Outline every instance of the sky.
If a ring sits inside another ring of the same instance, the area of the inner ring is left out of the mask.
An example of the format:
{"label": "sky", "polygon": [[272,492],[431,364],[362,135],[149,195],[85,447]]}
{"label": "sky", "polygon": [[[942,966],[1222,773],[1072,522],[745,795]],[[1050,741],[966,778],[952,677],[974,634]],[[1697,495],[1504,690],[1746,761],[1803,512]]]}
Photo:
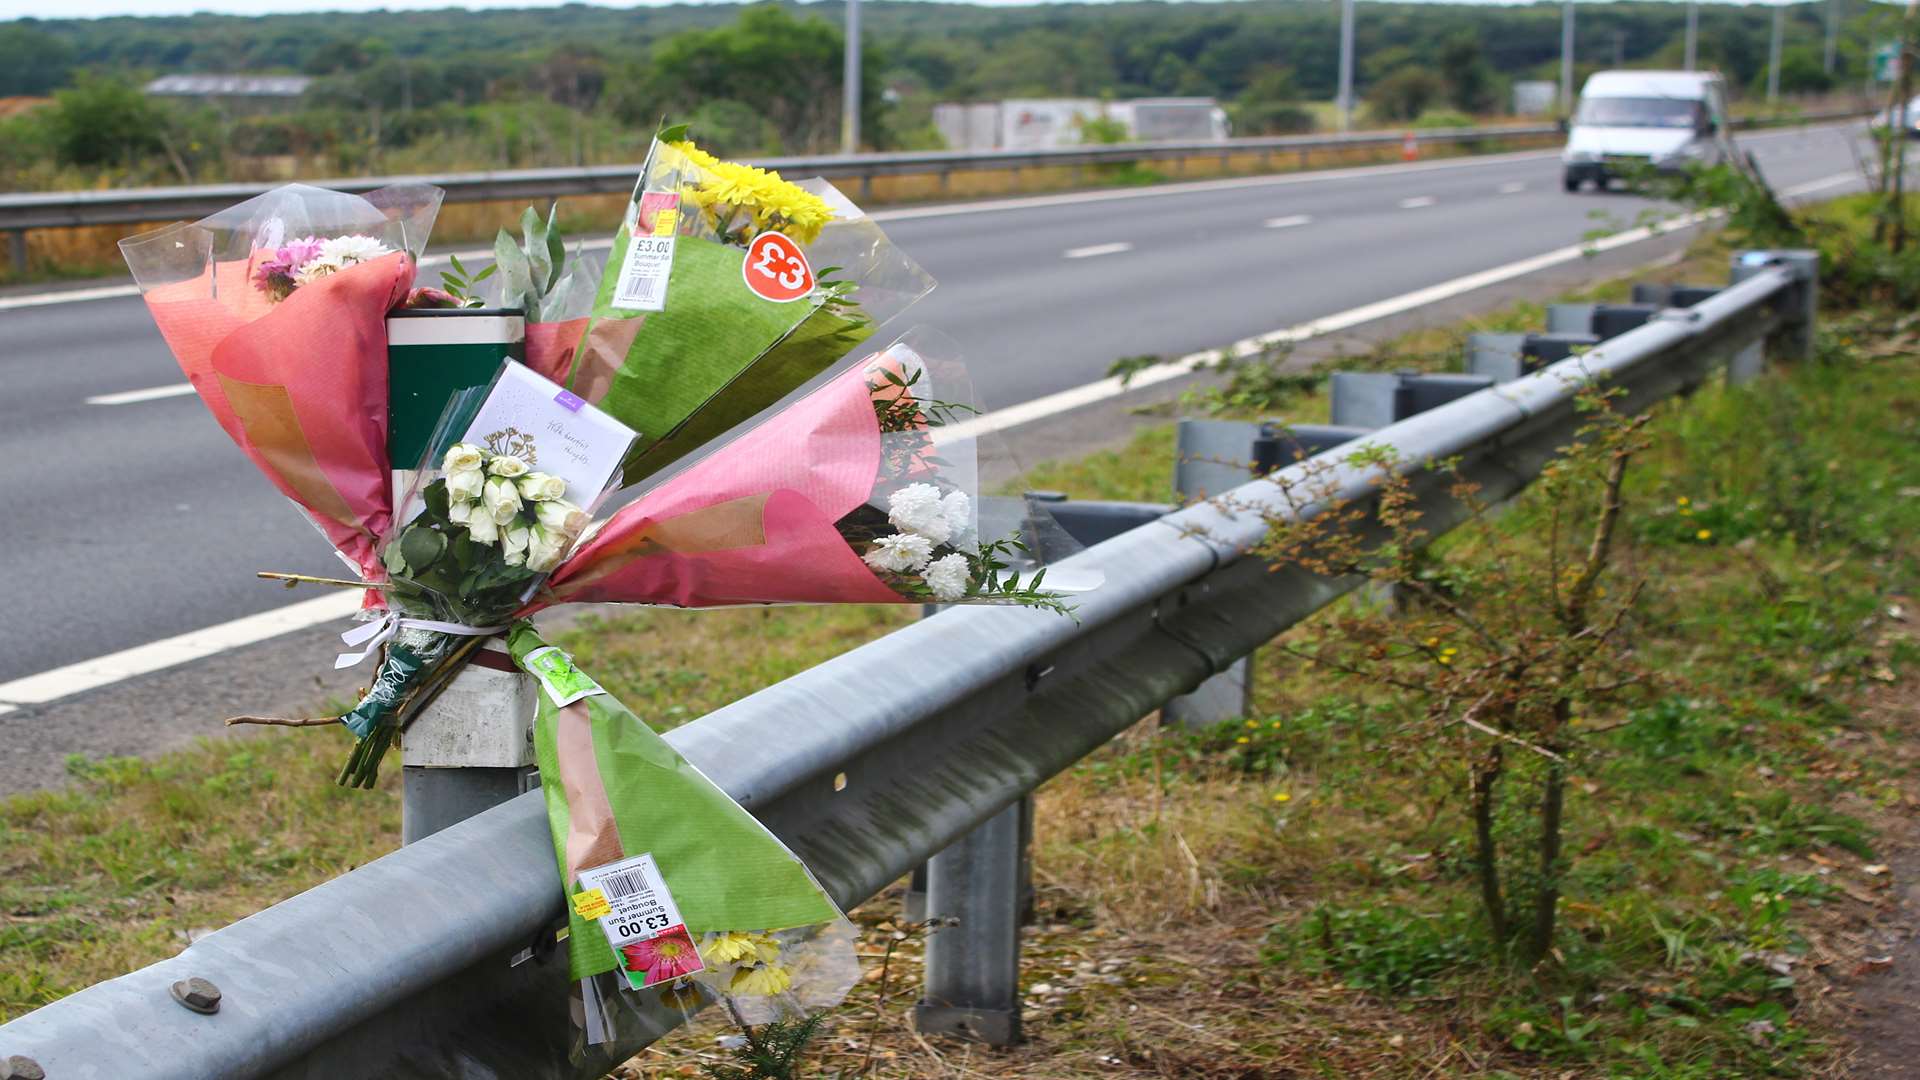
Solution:
{"label": "sky", "polygon": [[[514,8],[557,7],[568,0],[359,0],[152,0],[65,0],[56,7],[45,0],[0,0],[0,20],[32,16],[46,18],[98,17],[112,15],[174,15],[208,12],[256,16],[265,12],[324,11],[427,10],[450,8]],[[596,6],[619,7],[657,6],[670,0],[595,0]],[[990,6],[1008,6],[1051,2],[1055,0],[963,0]],[[1524,2],[1528,0],[1450,0],[1454,2]]]}

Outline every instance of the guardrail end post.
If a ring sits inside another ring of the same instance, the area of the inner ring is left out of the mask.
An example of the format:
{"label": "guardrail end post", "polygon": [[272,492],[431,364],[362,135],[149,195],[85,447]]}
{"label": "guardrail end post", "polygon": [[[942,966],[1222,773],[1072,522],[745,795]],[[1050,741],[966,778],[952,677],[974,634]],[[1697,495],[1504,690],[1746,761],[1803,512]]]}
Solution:
{"label": "guardrail end post", "polygon": [[[539,784],[531,736],[538,690],[535,679],[516,670],[500,670],[477,662],[462,670],[408,728],[402,743],[402,844],[413,843],[528,791]],[[491,643],[481,652],[500,657],[507,655]]]}
{"label": "guardrail end post", "polygon": [[952,1035],[996,1046],[1009,1046],[1022,1040],[1019,983],[1020,931],[1027,860],[1026,841],[1030,835],[1031,797],[1015,802],[934,857],[928,864],[926,906],[931,927],[927,939],[923,996],[914,1009],[916,1028],[923,1033]]}
{"label": "guardrail end post", "polygon": [[9,248],[14,273],[25,276],[29,268],[29,251],[27,229],[16,229],[9,232]]}
{"label": "guardrail end post", "polygon": [[1768,343],[1758,343],[1740,352],[1729,364],[1729,381],[1742,382],[1757,376],[1765,368],[1766,348],[1770,345],[1787,358],[1804,359],[1812,355],[1818,303],[1819,256],[1817,252],[1801,249],[1739,252],[1734,256],[1729,282],[1735,284],[1770,269],[1785,268],[1792,272],[1798,282],[1797,290],[1782,299],[1788,324]]}

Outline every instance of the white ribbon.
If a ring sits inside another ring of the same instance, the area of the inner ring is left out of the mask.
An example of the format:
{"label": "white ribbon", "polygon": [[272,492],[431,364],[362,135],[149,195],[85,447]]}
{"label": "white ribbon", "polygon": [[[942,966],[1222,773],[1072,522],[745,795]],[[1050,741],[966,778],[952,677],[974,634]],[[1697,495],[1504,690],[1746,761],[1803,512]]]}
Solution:
{"label": "white ribbon", "polygon": [[336,657],[336,670],[355,666],[401,630],[407,628],[421,629],[462,636],[483,637],[491,636],[505,631],[508,626],[476,627],[461,624],[403,617],[389,610],[381,618],[360,624],[341,634],[342,641],[349,647],[358,647],[358,651],[343,652]]}

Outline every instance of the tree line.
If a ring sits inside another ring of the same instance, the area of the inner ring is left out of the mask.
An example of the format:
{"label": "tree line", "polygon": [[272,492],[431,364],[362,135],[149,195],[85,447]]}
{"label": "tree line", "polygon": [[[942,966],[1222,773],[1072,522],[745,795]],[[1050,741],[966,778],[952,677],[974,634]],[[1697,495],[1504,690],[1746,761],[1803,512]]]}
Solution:
{"label": "tree line", "polygon": [[[0,123],[0,183],[61,182],[56,170],[112,168],[154,181],[232,172],[236,159],[281,155],[353,172],[373,168],[543,164],[624,159],[662,114],[692,119],[718,148],[735,154],[830,150],[838,133],[842,3],[810,3],[717,4],[611,9],[576,4],[554,9],[19,20],[0,26],[0,97],[54,95],[56,107]],[[1312,2],[1045,4],[1018,8],[867,0],[862,127],[874,149],[938,145],[930,120],[935,101],[1038,97],[1213,96],[1230,106],[1238,133],[1306,130],[1317,116],[1307,104],[1332,98],[1337,78],[1338,4]],[[1502,111],[1514,79],[1556,77],[1560,6],[1370,3],[1360,6],[1356,33],[1361,93],[1378,121],[1413,120],[1434,109],[1480,115]],[[1685,8],[1676,2],[1581,5],[1579,62],[1583,68],[1678,65]],[[133,87],[155,74],[304,73],[315,81],[295,107],[264,113],[142,99]],[[1791,6],[1783,88],[1811,92],[1858,80],[1879,31],[1869,13],[1850,19],[1835,77],[1821,66],[1823,5]],[[1700,58],[1743,89],[1765,78],[1770,12],[1762,7],[1707,5],[1701,9]]]}

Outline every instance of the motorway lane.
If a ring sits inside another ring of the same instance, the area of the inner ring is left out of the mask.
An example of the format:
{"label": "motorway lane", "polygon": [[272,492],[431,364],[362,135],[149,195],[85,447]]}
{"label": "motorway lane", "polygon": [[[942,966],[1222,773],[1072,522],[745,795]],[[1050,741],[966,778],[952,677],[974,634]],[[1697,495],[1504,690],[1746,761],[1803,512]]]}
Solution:
{"label": "motorway lane", "polygon": [[[1648,204],[1628,196],[1561,193],[1557,159],[1536,153],[1344,175],[1232,184],[1140,197],[1047,200],[1049,205],[940,215],[910,210],[887,222],[888,233],[942,282],[910,315],[958,338],[987,405],[1003,406],[1098,379],[1116,357],[1145,353],[1176,355],[1253,335],[1577,242],[1600,209],[1624,224]],[[0,490],[24,494],[0,531],[0,574],[14,583],[14,616],[0,634],[0,682],[283,605],[295,597],[251,578],[256,568],[328,573],[337,567],[326,547],[230,444],[193,396],[110,406],[85,404],[86,397],[178,383],[180,376],[137,299],[121,298],[0,312]],[[1828,129],[1746,137],[1777,184],[1786,187],[1850,168],[1849,136]],[[1127,249],[1069,259],[1067,251],[1120,246]],[[39,587],[35,579],[52,573],[58,585]]]}

